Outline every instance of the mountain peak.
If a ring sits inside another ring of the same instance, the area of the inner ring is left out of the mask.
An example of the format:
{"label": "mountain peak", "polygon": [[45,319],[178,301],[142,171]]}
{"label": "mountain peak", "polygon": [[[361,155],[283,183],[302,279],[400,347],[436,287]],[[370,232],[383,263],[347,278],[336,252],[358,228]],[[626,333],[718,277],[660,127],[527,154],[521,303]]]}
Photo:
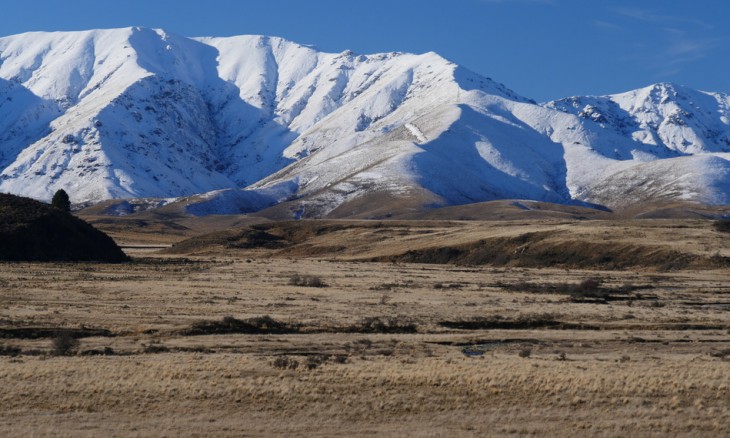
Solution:
{"label": "mountain peak", "polygon": [[[575,97],[539,105],[504,86],[431,52],[420,54],[389,52],[376,54],[326,53],[282,38],[259,35],[187,38],[159,29],[132,27],[119,29],[29,34],[0,38],[0,190],[47,200],[56,189],[64,188],[76,203],[114,198],[174,198],[204,193],[195,212],[248,212],[288,200],[293,217],[318,216],[378,203],[383,199],[409,199],[409,204],[442,205],[483,201],[508,197],[563,202],[598,202],[610,205],[634,190],[642,200],[656,195],[658,180],[642,180],[641,175],[669,175],[666,160],[682,158],[672,176],[660,180],[663,195],[718,203],[728,198],[727,154],[730,150],[730,102],[724,97],[665,82],[617,95]],[[617,176],[631,181],[618,185]],[[699,159],[709,153],[715,160]]]}
{"label": "mountain peak", "polygon": [[660,91],[675,91],[687,88],[690,88],[673,82],[661,82],[652,84],[644,88],[649,88],[653,90]]}

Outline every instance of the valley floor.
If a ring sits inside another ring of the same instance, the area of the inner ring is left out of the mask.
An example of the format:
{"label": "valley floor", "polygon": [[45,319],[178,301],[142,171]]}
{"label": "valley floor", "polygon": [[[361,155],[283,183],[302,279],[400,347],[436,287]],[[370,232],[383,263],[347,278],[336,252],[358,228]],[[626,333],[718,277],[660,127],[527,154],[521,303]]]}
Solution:
{"label": "valley floor", "polygon": [[[353,261],[319,257],[272,257],[261,249],[193,256],[157,255],[137,247],[129,264],[3,264],[0,269],[0,436],[568,436],[728,436],[730,428],[730,271],[718,268],[670,271],[631,269],[611,271]],[[691,227],[673,232],[693,232]]]}

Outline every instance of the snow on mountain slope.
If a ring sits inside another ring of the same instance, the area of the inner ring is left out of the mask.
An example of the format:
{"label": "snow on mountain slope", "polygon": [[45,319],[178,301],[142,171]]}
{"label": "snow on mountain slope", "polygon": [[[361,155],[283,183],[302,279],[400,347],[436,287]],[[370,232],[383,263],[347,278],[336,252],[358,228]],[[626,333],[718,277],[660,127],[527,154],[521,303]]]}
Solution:
{"label": "snow on mountain slope", "polygon": [[575,114],[589,122],[591,127],[612,130],[624,136],[631,138],[645,147],[643,153],[652,155],[656,158],[712,152],[730,152],[730,96],[725,94],[701,92],[685,87],[667,83],[663,83],[617,95],[594,97],[574,97],[548,103],[548,107]]}
{"label": "snow on mountain slope", "polygon": [[[234,187],[235,183],[212,169],[216,145],[215,126],[208,115],[207,102],[200,88],[215,71],[215,63],[206,71],[203,62],[214,63],[215,53],[205,59],[206,46],[184,38],[169,38],[164,32],[135,28],[114,30],[62,33],[33,33],[0,39],[0,76],[47,103],[40,107],[55,106],[59,110],[50,116],[36,117],[44,130],[21,148],[3,143],[3,168],[0,177],[0,189],[47,200],[59,187],[67,189],[75,202],[127,197],[177,196],[224,187]],[[21,119],[14,123],[10,130],[29,131]],[[12,104],[8,111],[17,111],[20,107]]]}
{"label": "snow on mountain slope", "polygon": [[52,120],[60,115],[61,111],[56,102],[42,99],[17,83],[0,78],[0,146],[0,169],[2,169],[27,146],[43,136],[47,135],[50,130],[49,124]]}
{"label": "snow on mountain slope", "polygon": [[[295,163],[252,186],[259,189],[285,180],[298,183],[298,196],[305,199],[300,210],[314,216],[325,215],[344,203],[374,192],[387,193],[401,197],[421,196],[426,204],[441,205],[489,200],[515,195],[559,202],[568,201],[567,192],[552,180],[561,163],[561,154],[556,145],[529,127],[504,119],[508,104],[536,105],[490,80],[465,71],[435,54],[397,55],[399,64],[378,75],[382,86],[368,89],[351,98],[352,105],[343,105],[306,131],[283,152],[299,160]],[[473,106],[492,105],[499,115]]]}
{"label": "snow on mountain slope", "polygon": [[697,155],[637,164],[625,170],[614,173],[603,179],[597,181],[587,189],[586,198],[598,204],[610,204],[616,207],[625,207],[648,200],[657,201],[686,200],[712,205],[730,205],[730,161],[717,156],[705,155]]}
{"label": "snow on mountain slope", "polygon": [[183,197],[192,214],[249,212],[290,200],[292,216],[322,216],[366,196],[384,195],[398,209],[398,199],[419,199],[416,205],[450,205],[506,198],[523,198],[560,203],[598,203],[614,207],[652,199],[690,199],[710,203],[728,202],[730,135],[730,97],[668,84],[659,84],[619,95],[569,98],[540,105],[434,54],[389,53],[366,55],[325,53],[276,37],[183,38],[158,29],[131,28],[63,33],[33,33],[0,38],[0,190],[48,200],[59,187],[67,190],[75,203],[117,198]]}
{"label": "snow on mountain slope", "polygon": [[[727,204],[730,178],[726,171],[730,149],[730,95],[702,92],[678,85],[662,83],[625,93],[608,96],[574,97],[547,103],[545,107],[576,115],[581,119],[580,128],[573,131],[582,134],[582,138],[569,142],[564,134],[552,134],[566,145],[566,161],[570,169],[585,169],[582,175],[577,175],[573,180],[571,197],[617,207],[647,200],[664,199],[677,199],[692,200],[710,204]],[[581,164],[594,161],[597,166],[586,166]]]}

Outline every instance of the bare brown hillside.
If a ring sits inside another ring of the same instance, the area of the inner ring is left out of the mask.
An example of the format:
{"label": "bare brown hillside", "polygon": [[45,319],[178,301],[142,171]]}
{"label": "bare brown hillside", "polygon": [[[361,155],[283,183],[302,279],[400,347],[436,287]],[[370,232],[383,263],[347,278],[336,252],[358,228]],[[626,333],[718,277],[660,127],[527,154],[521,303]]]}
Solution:
{"label": "bare brown hillside", "polygon": [[175,243],[167,252],[173,254],[234,254],[252,251],[267,257],[320,257],[344,260],[360,260],[415,263],[599,269],[609,270],[639,268],[658,270],[671,270],[695,268],[728,268],[729,246],[709,220],[661,220],[603,221],[557,220],[515,221],[300,221],[263,223],[246,227],[205,234]]}

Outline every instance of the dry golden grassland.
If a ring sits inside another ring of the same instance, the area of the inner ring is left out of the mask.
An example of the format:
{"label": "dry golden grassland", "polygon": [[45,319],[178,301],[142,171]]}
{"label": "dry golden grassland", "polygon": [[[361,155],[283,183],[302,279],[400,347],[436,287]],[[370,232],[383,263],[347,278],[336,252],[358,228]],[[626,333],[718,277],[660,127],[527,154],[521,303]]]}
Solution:
{"label": "dry golden grassland", "polygon": [[[607,271],[558,268],[404,263],[392,257],[405,249],[461,243],[556,228],[569,240],[584,239],[588,244],[619,239],[641,244],[661,237],[680,252],[709,257],[728,255],[728,244],[701,222],[577,224],[538,223],[437,225],[397,228],[363,226],[325,231],[289,233],[289,245],[275,249],[220,247],[220,239],[187,246],[199,255],[163,255],[130,249],[135,261],[127,264],[1,264],[0,274],[0,436],[573,436],[730,436],[730,271],[713,265],[666,271],[656,266]],[[135,242],[132,231],[114,236],[128,244]],[[364,263],[357,258],[394,261]]]}

